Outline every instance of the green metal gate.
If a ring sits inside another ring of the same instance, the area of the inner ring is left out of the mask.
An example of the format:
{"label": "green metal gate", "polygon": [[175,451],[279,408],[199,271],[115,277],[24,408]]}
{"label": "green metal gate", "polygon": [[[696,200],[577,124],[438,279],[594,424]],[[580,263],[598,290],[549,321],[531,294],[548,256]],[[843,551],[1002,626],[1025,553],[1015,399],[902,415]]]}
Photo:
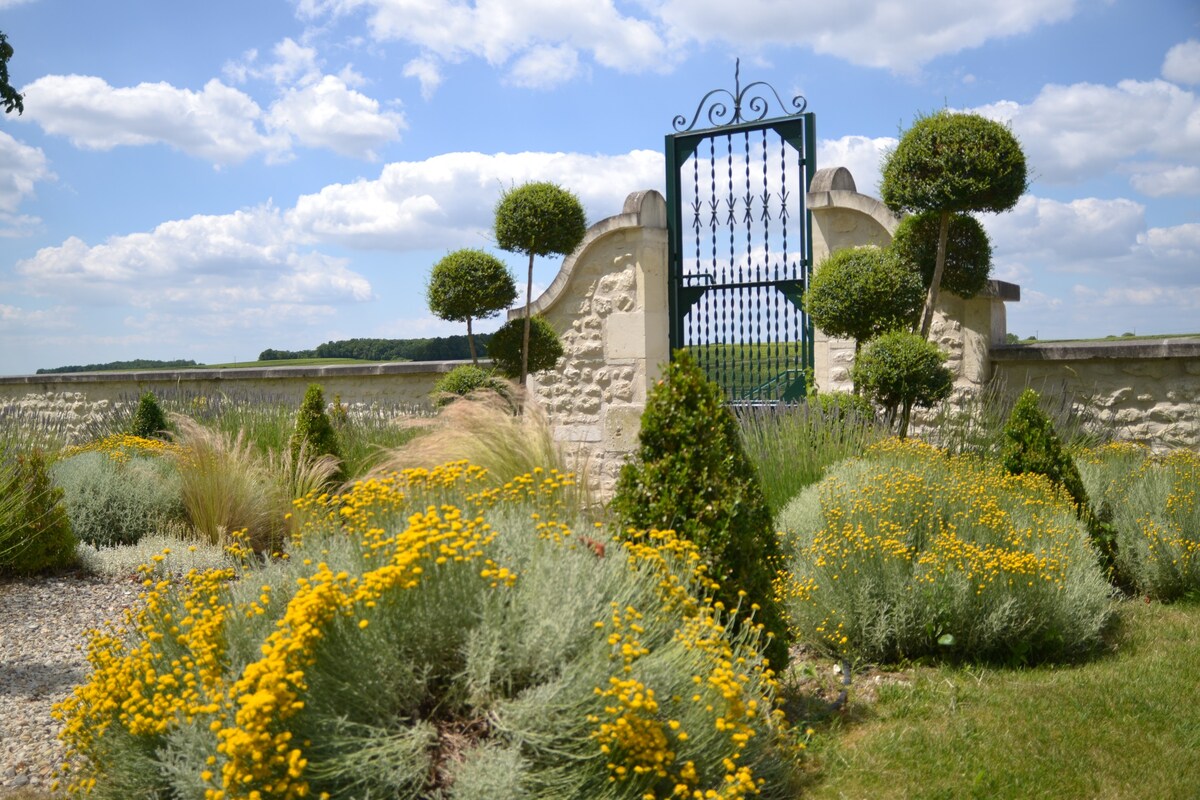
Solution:
{"label": "green metal gate", "polygon": [[[812,270],[811,217],[804,200],[816,168],[814,118],[802,97],[793,98],[789,115],[768,119],[767,89],[783,107],[777,91],[761,81],[740,87],[740,62],[735,70],[735,91],[713,90],[702,99],[690,124],[680,115],[673,120],[676,132],[665,137],[669,256],[670,348],[689,350],[711,379],[721,385],[730,403],[764,403],[797,400],[805,395],[813,361],[813,330],[800,302]],[[694,130],[703,114],[710,127]],[[733,105],[731,114],[722,97],[728,97]]]}

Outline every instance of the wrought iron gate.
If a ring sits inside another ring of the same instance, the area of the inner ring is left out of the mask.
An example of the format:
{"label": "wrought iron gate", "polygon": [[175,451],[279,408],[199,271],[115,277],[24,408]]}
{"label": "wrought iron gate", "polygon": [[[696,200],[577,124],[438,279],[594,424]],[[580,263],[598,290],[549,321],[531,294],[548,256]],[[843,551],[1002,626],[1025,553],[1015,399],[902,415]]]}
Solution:
{"label": "wrought iron gate", "polygon": [[[710,378],[722,386],[730,403],[791,401],[804,397],[813,360],[813,330],[800,302],[812,270],[811,219],[804,200],[815,169],[815,121],[802,96],[793,98],[788,116],[766,119],[769,108],[766,89],[784,106],[776,91],[763,81],[740,87],[740,61],[735,71],[735,91],[712,90],[701,101],[690,124],[681,115],[673,119],[676,132],[665,137],[669,251],[670,344],[672,351],[689,349]],[[711,127],[693,130],[703,114]],[[732,114],[722,98],[732,100]]]}

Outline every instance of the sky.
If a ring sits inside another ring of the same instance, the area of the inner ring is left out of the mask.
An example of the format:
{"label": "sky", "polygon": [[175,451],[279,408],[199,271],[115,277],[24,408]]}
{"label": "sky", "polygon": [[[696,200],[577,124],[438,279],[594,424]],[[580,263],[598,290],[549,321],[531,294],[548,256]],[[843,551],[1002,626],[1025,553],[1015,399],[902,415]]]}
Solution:
{"label": "sky", "polygon": [[[429,270],[448,251],[479,247],[504,258],[523,285],[525,258],[496,249],[490,232],[495,204],[505,189],[529,180],[552,180],[580,196],[591,224],[618,213],[629,192],[664,188],[663,145],[675,115],[691,116],[709,89],[733,89],[735,60],[741,58],[741,83],[764,80],[786,98],[802,94],[815,117],[818,167],[847,166],[862,193],[878,196],[879,162],[917,116],[945,108],[980,113],[1010,125],[1026,152],[1032,184],[1013,211],[983,218],[994,247],[993,277],[1021,285],[1021,301],[1008,304],[1008,331],[1041,339],[1200,332],[1200,3],[1191,0],[764,0],[120,0],[0,0],[0,27],[14,48],[9,81],[24,94],[24,112],[0,118],[0,375],[29,374],[39,368],[145,358],[220,363],[253,361],[263,349],[299,350],[337,339],[422,337],[465,333],[465,324],[434,318],[424,300]],[[535,295],[554,279],[562,260],[545,258],[534,267]],[[476,323],[476,330],[494,330],[498,317]]]}

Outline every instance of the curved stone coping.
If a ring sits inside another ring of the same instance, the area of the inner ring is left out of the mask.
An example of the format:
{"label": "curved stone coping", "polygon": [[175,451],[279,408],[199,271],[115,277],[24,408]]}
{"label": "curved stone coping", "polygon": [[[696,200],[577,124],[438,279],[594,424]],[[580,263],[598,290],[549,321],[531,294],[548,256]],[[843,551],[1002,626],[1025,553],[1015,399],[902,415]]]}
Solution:
{"label": "curved stone coping", "polygon": [[1200,358],[1200,338],[1165,338],[1127,341],[1118,340],[1108,341],[1041,343],[994,345],[989,352],[992,361],[1059,361],[1104,359]]}
{"label": "curved stone coping", "polygon": [[[0,385],[27,384],[33,385],[60,384],[64,385],[115,382],[160,382],[236,380],[286,378],[321,378],[446,373],[461,365],[470,364],[470,360],[455,361],[418,361],[359,364],[202,369],[115,371],[41,374],[17,376],[0,376]],[[481,358],[480,365],[489,366],[492,362]]]}
{"label": "curved stone coping", "polygon": [[1006,281],[996,280],[989,280],[977,296],[987,298],[995,298],[1003,301],[1020,302],[1020,286]]}
{"label": "curved stone coping", "polygon": [[[533,314],[539,314],[553,306],[569,285],[579,257],[596,241],[619,230],[638,227],[667,229],[667,221],[665,200],[661,194],[654,190],[644,190],[630,193],[625,200],[621,214],[608,217],[590,226],[580,245],[567,257],[551,285],[537,298],[533,300],[530,306]],[[508,320],[524,318],[524,306],[507,311]]]}

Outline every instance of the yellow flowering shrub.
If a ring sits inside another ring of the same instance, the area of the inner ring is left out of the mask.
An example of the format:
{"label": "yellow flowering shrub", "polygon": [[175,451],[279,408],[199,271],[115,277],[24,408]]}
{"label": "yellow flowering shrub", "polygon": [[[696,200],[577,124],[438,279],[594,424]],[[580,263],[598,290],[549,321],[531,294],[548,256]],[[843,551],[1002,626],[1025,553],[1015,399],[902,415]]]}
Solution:
{"label": "yellow flowering shrub", "polygon": [[892,439],[873,446],[864,458],[834,470],[822,483],[799,496],[780,516],[780,524],[789,529],[793,549],[790,574],[776,584],[786,597],[791,623],[798,637],[834,653],[887,661],[930,654],[969,659],[1032,660],[1069,656],[1095,647],[1107,616],[1108,587],[1086,533],[1065,493],[1040,475],[1008,475],[988,463],[968,456],[950,456],[924,443]]}
{"label": "yellow flowering shrub", "polygon": [[[150,583],[137,611],[91,640],[92,675],[59,709],[68,754],[63,783],[74,797],[184,796],[218,800],[439,795],[461,773],[480,799],[504,793],[572,798],[781,796],[783,761],[770,755],[780,722],[771,710],[775,682],[760,658],[752,608],[726,613],[705,598],[711,587],[692,545],[665,531],[635,536],[628,548],[562,505],[573,476],[539,471],[496,487],[481,470],[461,462],[429,470],[410,470],[361,482],[338,494],[312,494],[295,503],[293,535],[282,557],[266,563],[247,557],[241,571],[194,573],[182,581]],[[521,754],[503,774],[489,767],[498,748]]]}

